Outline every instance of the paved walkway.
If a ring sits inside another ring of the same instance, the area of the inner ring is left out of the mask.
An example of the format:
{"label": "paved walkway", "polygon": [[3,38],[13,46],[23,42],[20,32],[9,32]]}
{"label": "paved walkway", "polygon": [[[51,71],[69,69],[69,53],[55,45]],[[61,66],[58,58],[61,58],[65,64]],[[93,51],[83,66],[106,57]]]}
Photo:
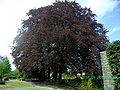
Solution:
{"label": "paved walkway", "polygon": [[[28,82],[22,81],[12,80],[10,81],[19,82],[23,82],[35,85],[35,87],[22,88],[9,89],[0,89],[1,90],[63,90],[65,89],[54,88],[48,87],[44,87],[47,86],[38,82]],[[42,85],[44,86],[39,86]]]}
{"label": "paved walkway", "polygon": [[64,90],[62,89],[55,89],[47,87],[32,87],[30,88],[22,88],[10,89],[3,89],[6,90]]}

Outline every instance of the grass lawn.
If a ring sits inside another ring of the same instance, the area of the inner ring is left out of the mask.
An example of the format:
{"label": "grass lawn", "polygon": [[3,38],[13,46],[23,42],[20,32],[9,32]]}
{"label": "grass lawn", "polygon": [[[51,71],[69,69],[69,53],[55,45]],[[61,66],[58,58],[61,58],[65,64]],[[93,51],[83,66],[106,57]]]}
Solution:
{"label": "grass lawn", "polygon": [[25,83],[26,82],[17,82],[13,81],[10,81],[6,82],[6,85],[0,85],[0,90],[3,89],[9,89],[14,88],[18,88],[31,87],[35,87],[33,85]]}

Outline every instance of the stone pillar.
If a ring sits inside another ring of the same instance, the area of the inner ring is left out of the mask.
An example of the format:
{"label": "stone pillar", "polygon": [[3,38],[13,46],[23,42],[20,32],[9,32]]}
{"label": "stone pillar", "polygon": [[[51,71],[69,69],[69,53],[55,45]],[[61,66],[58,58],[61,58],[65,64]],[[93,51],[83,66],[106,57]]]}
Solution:
{"label": "stone pillar", "polygon": [[102,71],[103,75],[104,89],[105,90],[114,90],[114,82],[110,68],[109,63],[107,58],[106,53],[105,51],[101,52],[100,51],[101,59]]}

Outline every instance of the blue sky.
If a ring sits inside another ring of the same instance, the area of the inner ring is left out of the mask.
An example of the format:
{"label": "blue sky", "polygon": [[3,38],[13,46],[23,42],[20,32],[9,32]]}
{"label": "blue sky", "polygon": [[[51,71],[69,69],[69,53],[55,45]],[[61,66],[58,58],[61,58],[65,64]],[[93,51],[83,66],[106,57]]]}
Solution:
{"label": "blue sky", "polygon": [[106,29],[109,30],[108,34],[106,35],[110,36],[108,38],[111,42],[116,40],[120,40],[120,4],[118,4],[118,5],[112,12],[106,13],[104,17],[99,21],[102,23],[103,23]]}
{"label": "blue sky", "polygon": [[[53,3],[55,0],[21,0],[0,0],[0,44],[0,55],[5,56],[3,55],[7,55],[10,60],[10,63],[14,62],[13,61],[13,59],[10,54],[11,52],[10,48],[8,47],[12,45],[13,40],[17,33],[18,28],[20,28],[21,24],[21,20],[26,18],[26,14],[30,9],[48,5]],[[98,22],[103,24],[105,28],[109,31],[107,34],[108,38],[110,41],[111,42],[116,40],[120,40],[120,6],[120,0],[76,0],[76,2],[80,4],[83,7],[87,6],[85,7],[91,8],[92,11],[97,15],[96,20],[97,18]],[[14,69],[15,68],[12,64],[12,68]],[[71,1],[73,0],[68,0]]]}

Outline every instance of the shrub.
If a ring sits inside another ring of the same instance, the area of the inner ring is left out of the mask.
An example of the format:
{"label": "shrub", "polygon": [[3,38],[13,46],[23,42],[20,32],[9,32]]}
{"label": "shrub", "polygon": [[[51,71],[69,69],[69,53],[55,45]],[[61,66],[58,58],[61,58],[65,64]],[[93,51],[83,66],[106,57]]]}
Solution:
{"label": "shrub", "polygon": [[3,77],[4,82],[5,81],[8,81],[10,79],[8,78],[10,77],[7,76]]}
{"label": "shrub", "polygon": [[88,89],[92,89],[93,85],[92,81],[89,77],[88,81],[87,79],[83,79],[81,84],[79,86],[80,89],[84,88]]}
{"label": "shrub", "polygon": [[76,78],[74,79],[69,79],[67,83],[68,85],[75,88],[78,87],[81,82],[82,82],[81,78]]}
{"label": "shrub", "polygon": [[80,83],[78,89],[81,90],[101,90],[95,87],[93,82],[91,78],[88,79],[84,78],[83,79],[81,85]]}
{"label": "shrub", "polygon": [[5,81],[0,81],[0,85],[5,85]]}
{"label": "shrub", "polygon": [[0,77],[0,85],[5,85],[5,81],[3,80],[1,76]]}
{"label": "shrub", "polygon": [[83,81],[82,79],[82,82],[79,86],[79,88],[86,88],[87,84],[87,82],[85,78]]}
{"label": "shrub", "polygon": [[87,86],[88,88],[92,88],[93,86],[92,80],[90,79],[88,79]]}
{"label": "shrub", "polygon": [[103,81],[102,77],[101,79],[96,79],[96,78],[92,80],[93,82],[93,84],[95,88],[99,88],[100,90],[104,90],[103,87],[104,89]]}

